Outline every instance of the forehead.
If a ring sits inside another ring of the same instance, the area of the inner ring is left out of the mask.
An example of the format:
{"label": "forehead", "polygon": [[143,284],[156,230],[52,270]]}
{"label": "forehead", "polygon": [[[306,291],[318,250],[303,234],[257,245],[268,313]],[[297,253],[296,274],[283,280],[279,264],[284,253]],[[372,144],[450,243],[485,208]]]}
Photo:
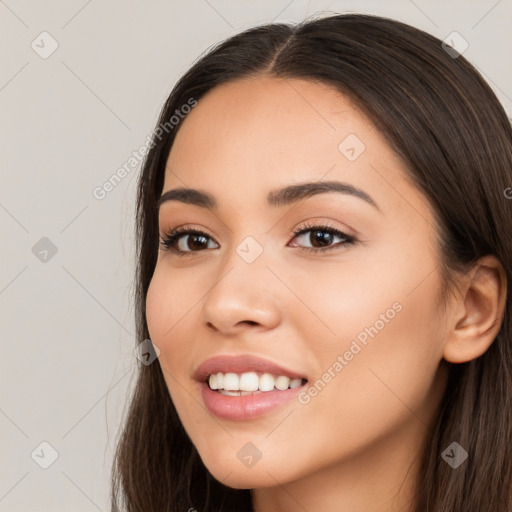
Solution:
{"label": "forehead", "polygon": [[250,197],[266,203],[267,191],[295,183],[324,180],[339,180],[363,189],[374,197],[379,196],[384,204],[402,200],[400,194],[392,193],[386,181],[404,189],[404,193],[419,193],[407,189],[403,164],[376,128],[345,95],[326,85],[304,80],[277,79],[264,76],[239,80],[216,87],[203,97],[182,122],[169,156],[165,175],[164,190],[184,186],[207,190],[224,202],[241,207]]}

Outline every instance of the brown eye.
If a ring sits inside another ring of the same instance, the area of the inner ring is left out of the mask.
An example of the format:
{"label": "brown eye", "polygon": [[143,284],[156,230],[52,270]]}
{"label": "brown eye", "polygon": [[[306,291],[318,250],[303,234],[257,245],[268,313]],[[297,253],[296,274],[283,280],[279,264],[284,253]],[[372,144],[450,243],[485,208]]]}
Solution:
{"label": "brown eye", "polygon": [[[352,245],[356,242],[355,238],[344,233],[334,228],[327,226],[309,226],[299,230],[294,233],[294,239],[302,240],[305,244],[311,244],[310,246],[300,247],[301,250],[318,251],[324,251],[337,248],[340,246]],[[341,240],[336,243],[337,238]]]}
{"label": "brown eye", "polygon": [[179,228],[161,237],[161,248],[165,251],[170,250],[181,256],[186,253],[197,252],[208,248],[208,241],[213,239],[201,231],[190,229]]}

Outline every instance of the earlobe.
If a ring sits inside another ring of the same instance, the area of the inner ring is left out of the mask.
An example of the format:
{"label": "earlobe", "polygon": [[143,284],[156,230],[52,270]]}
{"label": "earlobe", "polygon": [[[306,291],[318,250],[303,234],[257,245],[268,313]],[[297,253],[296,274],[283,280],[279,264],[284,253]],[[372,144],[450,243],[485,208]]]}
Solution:
{"label": "earlobe", "polygon": [[457,363],[467,362],[477,358],[486,352],[496,337],[501,327],[505,308],[507,288],[506,276],[502,266],[498,259],[492,255],[487,255],[479,259],[468,275],[461,290],[462,294],[457,305],[457,313],[454,317],[444,348],[443,356],[448,362]]}

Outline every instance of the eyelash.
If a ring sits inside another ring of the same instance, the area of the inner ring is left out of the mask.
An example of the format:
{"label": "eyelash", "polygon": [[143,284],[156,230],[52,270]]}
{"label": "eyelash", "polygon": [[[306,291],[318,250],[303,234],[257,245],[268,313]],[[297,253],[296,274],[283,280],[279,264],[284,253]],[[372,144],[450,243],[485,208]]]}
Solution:
{"label": "eyelash", "polygon": [[[297,247],[301,251],[306,251],[314,253],[324,252],[344,246],[350,246],[355,244],[357,240],[353,237],[333,227],[326,224],[322,225],[312,225],[306,224],[294,231],[292,240],[298,236],[311,231],[324,231],[344,239],[344,241],[337,244],[322,248],[306,247]],[[160,237],[161,249],[164,251],[171,251],[180,257],[203,251],[183,251],[176,248],[177,243],[182,236],[187,235],[200,235],[210,239],[212,237],[201,231],[183,226],[176,229]]]}

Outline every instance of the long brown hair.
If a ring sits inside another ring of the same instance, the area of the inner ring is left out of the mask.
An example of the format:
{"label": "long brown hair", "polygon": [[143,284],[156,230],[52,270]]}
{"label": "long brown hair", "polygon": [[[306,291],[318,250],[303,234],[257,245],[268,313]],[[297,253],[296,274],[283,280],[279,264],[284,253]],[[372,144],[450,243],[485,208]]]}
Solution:
{"label": "long brown hair", "polygon": [[[412,182],[423,192],[435,212],[442,255],[440,266],[447,291],[456,272],[468,270],[482,255],[493,254],[501,261],[507,278],[507,305],[499,334],[485,354],[467,363],[451,364],[448,385],[422,459],[419,492],[415,497],[414,510],[420,512],[510,511],[512,490],[512,340],[511,336],[512,232],[512,129],[506,113],[489,86],[464,56],[446,51],[439,39],[409,25],[387,18],[360,14],[347,14],[312,18],[296,25],[268,24],[244,31],[220,43],[201,56],[175,85],[162,111],[158,125],[167,124],[167,129],[153,139],[154,145],[147,154],[138,183],[136,219],[137,266],[135,300],[137,343],[149,338],[145,315],[145,298],[157,259],[159,235],[155,204],[162,191],[166,160],[180,125],[168,124],[172,116],[193,98],[195,102],[219,84],[258,74],[311,80],[330,85],[352,99],[372,121],[404,163]],[[201,512],[239,512],[252,510],[250,489],[232,489],[213,479],[184,430],[171,399],[159,364],[139,365],[138,377],[118,441],[112,473],[112,509],[130,512],[196,511]],[[454,470],[440,456],[454,440],[468,452],[469,460]]]}

